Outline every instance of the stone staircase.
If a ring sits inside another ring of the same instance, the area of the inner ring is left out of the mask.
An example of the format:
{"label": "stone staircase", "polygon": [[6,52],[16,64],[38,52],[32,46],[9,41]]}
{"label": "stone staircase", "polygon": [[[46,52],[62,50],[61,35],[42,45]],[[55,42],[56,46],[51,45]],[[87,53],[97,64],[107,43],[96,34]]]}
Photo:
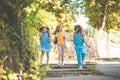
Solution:
{"label": "stone staircase", "polygon": [[51,64],[49,65],[51,69],[46,71],[46,76],[43,77],[43,80],[46,80],[46,78],[49,79],[47,78],[58,77],[70,77],[84,75],[103,75],[103,74],[95,70],[95,64],[91,63],[88,63],[84,65],[82,70],[78,69],[78,68],[77,64],[64,64],[64,66],[59,66],[56,64]]}

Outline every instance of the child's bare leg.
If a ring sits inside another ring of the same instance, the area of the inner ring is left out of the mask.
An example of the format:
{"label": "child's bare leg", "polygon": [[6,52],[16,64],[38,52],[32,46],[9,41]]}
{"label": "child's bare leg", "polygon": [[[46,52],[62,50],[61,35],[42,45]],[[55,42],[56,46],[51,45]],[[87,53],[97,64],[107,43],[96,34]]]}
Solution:
{"label": "child's bare leg", "polygon": [[61,55],[60,50],[60,46],[58,44],[57,48],[58,46],[58,64],[60,64],[61,60]]}
{"label": "child's bare leg", "polygon": [[64,46],[65,45],[61,46],[61,48],[62,56],[61,54],[62,60],[62,65],[64,61]]}
{"label": "child's bare leg", "polygon": [[42,61],[44,56],[44,52],[42,50],[41,55],[40,62],[42,65]]}
{"label": "child's bare leg", "polygon": [[47,59],[46,64],[50,63],[49,62],[49,53],[45,54],[47,55]]}

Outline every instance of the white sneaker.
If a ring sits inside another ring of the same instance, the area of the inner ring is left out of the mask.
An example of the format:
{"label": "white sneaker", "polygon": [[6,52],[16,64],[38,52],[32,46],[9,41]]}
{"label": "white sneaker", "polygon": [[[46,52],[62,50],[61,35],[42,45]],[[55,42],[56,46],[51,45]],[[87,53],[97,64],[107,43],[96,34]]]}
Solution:
{"label": "white sneaker", "polygon": [[81,64],[85,65],[87,63],[84,62]]}
{"label": "white sneaker", "polygon": [[58,62],[58,66],[61,66],[60,62],[59,64]]}
{"label": "white sneaker", "polygon": [[83,67],[81,66],[79,66],[79,69],[83,69]]}
{"label": "white sneaker", "polygon": [[64,63],[60,64],[63,66],[64,66]]}

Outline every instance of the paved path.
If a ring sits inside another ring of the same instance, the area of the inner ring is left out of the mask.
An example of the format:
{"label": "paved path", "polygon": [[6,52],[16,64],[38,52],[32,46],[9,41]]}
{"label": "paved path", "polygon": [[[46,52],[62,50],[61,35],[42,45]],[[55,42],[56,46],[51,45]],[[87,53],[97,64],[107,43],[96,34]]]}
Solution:
{"label": "paved path", "polygon": [[116,61],[108,61],[104,62],[106,61],[101,61],[100,63],[99,61],[96,67],[96,69],[108,76],[115,77],[116,77],[120,78],[120,62]]}
{"label": "paved path", "polygon": [[120,62],[118,61],[110,61],[104,62],[106,61],[100,61],[102,62],[97,62],[96,69],[105,74],[105,76],[101,75],[103,76],[99,75],[100,76],[94,75],[84,75],[78,76],[64,77],[49,78],[45,78],[42,80],[120,80]]}
{"label": "paved path", "polygon": [[120,80],[119,78],[110,77],[106,76],[93,76],[89,75],[91,76],[87,75],[88,76],[84,75],[83,76],[69,77],[65,77],[51,78],[47,78],[43,80]]}

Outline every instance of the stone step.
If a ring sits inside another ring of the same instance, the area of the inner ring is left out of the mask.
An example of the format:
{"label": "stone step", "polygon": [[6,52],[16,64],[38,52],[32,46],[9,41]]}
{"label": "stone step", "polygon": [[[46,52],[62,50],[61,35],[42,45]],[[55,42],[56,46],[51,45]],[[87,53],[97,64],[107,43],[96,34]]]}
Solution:
{"label": "stone step", "polygon": [[107,76],[101,75],[79,75],[81,76],[77,76],[63,77],[49,77],[51,78],[47,77],[43,78],[43,80],[120,80],[120,78]]}
{"label": "stone step", "polygon": [[81,69],[83,70],[77,69],[52,69],[47,71],[46,72],[46,77],[57,77],[70,76],[74,76],[87,75],[101,75],[103,74],[96,71],[90,71],[86,69]]}
{"label": "stone step", "polygon": [[60,72],[73,71],[89,71],[86,69],[50,69],[52,70],[47,70],[47,72]]}
{"label": "stone step", "polygon": [[73,76],[88,75],[103,75],[103,74],[95,70],[95,69],[96,64],[94,63],[85,63],[87,64],[83,65],[83,69],[81,70],[82,69],[78,69],[78,65],[75,63],[76,64],[72,63],[73,64],[65,64],[62,66],[57,65],[59,64],[49,64],[49,66],[51,69],[46,71],[46,76],[43,77],[64,77],[62,76],[66,77]]}
{"label": "stone step", "polygon": [[[76,64],[64,64],[64,66],[60,66],[56,64],[49,64],[50,68],[55,69],[74,69],[78,68],[78,65]],[[89,66],[93,67],[94,69],[95,65],[96,64],[85,64],[84,66],[83,64],[83,68],[87,68]]]}

